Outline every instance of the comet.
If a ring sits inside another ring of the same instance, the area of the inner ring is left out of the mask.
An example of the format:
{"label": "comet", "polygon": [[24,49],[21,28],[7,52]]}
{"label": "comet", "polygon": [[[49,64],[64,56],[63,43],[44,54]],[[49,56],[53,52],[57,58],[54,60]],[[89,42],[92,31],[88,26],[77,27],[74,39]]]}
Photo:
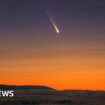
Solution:
{"label": "comet", "polygon": [[51,16],[48,15],[50,21],[57,34],[60,34],[60,31],[56,24],[54,20]]}
{"label": "comet", "polygon": [[49,13],[46,7],[46,6],[43,5],[43,7],[47,16],[48,16],[49,20],[51,23],[53,27],[57,34],[60,34],[60,31],[53,18]]}

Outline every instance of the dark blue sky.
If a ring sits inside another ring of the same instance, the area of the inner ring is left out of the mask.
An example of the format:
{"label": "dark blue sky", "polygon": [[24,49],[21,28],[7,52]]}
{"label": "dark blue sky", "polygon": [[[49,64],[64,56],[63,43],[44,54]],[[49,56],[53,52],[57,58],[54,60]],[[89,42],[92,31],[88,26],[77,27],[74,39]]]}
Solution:
{"label": "dark blue sky", "polygon": [[36,32],[40,30],[41,28],[41,31],[46,33],[46,31],[51,32],[49,31],[53,32],[54,31],[48,17],[45,12],[45,10],[46,8],[49,13],[49,15],[51,15],[59,26],[62,32],[75,31],[94,31],[99,30],[99,32],[103,32],[105,27],[105,1],[103,0],[14,0],[1,0],[0,3],[0,24],[1,22],[0,28],[0,32],[7,32],[5,31],[13,32],[15,31],[20,32],[25,31],[30,32]]}

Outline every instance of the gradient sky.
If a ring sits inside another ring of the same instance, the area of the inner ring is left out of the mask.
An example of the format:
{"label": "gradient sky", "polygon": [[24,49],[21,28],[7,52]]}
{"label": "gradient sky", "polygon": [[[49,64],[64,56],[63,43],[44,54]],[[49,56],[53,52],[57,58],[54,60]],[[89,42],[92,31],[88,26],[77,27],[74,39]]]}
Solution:
{"label": "gradient sky", "polygon": [[[46,85],[58,89],[82,89],[101,90],[105,90],[105,1],[103,0],[0,0],[0,84],[28,85]],[[49,16],[52,17],[57,26],[61,32],[57,34],[53,27],[49,18]]]}

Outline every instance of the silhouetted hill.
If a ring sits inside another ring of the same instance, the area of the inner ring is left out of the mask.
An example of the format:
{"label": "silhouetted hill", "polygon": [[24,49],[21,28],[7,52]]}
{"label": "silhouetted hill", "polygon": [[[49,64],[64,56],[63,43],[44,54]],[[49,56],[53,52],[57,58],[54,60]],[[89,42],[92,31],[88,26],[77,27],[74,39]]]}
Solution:
{"label": "silhouetted hill", "polygon": [[33,89],[40,90],[54,90],[54,89],[46,86],[34,85],[25,85],[21,86],[11,85],[0,85],[0,90],[29,90]]}

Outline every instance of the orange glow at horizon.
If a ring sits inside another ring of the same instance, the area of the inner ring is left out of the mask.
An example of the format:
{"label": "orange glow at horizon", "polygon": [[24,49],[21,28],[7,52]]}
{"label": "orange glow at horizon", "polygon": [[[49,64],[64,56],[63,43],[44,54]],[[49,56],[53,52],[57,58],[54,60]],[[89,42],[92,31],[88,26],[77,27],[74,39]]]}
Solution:
{"label": "orange glow at horizon", "polygon": [[[44,85],[49,86],[53,88],[60,89],[69,89],[98,90],[105,90],[105,53],[104,46],[103,44],[94,42],[95,44],[94,43],[93,47],[90,41],[90,45],[83,42],[85,44],[81,44],[81,42],[65,42],[61,41],[61,42],[57,40],[57,42],[55,41],[56,42],[51,41],[47,43],[41,41],[37,44],[33,46],[29,45],[26,44],[28,43],[25,43],[17,42],[13,45],[8,45],[7,47],[3,47],[2,49],[7,52],[0,55],[1,60],[0,61],[0,84],[23,85]],[[21,47],[20,44],[20,43],[21,43]]]}
{"label": "orange glow at horizon", "polygon": [[[98,56],[93,59],[88,56],[87,57],[83,55],[84,56],[73,56],[68,55],[64,56],[51,57],[39,58],[17,58],[17,59],[15,58],[4,61],[2,60],[0,68],[1,70],[0,79],[0,83],[3,84],[25,85],[45,85],[49,86],[53,88],[60,89],[78,89],[101,90],[105,90],[105,82],[104,84],[105,78],[105,71],[104,73],[105,67],[105,63],[103,58]],[[94,56],[96,56],[95,54]]]}

